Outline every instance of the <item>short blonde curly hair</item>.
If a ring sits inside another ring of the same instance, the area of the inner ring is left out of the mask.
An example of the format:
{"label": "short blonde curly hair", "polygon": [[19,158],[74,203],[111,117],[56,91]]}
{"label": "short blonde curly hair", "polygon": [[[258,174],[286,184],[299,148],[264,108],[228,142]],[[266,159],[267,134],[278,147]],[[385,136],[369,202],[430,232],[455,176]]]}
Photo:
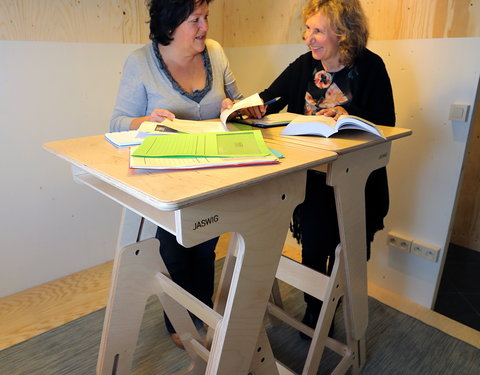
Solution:
{"label": "short blonde curly hair", "polygon": [[340,62],[346,66],[350,66],[361,51],[366,48],[369,35],[367,20],[359,0],[309,0],[303,9],[303,18],[305,22],[310,17],[320,12],[326,16],[329,20],[330,26],[339,38],[339,44]]}

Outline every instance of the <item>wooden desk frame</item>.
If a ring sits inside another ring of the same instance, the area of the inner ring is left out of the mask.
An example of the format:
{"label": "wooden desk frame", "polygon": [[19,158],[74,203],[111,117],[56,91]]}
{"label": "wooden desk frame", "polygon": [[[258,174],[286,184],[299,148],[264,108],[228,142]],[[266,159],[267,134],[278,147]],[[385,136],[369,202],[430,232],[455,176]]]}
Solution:
{"label": "wooden desk frame", "polygon": [[[153,294],[157,294],[174,327],[179,334],[191,359],[188,374],[228,374],[239,368],[239,373],[272,374],[289,371],[276,363],[260,318],[270,292],[272,275],[268,274],[267,268],[261,268],[261,263],[279,264],[284,238],[275,234],[285,232],[294,209],[303,200],[304,189],[297,189],[305,180],[305,173],[271,182],[214,200],[208,201],[176,212],[177,234],[183,245],[191,246],[209,239],[214,233],[191,240],[183,236],[199,217],[210,217],[214,212],[223,213],[239,212],[236,222],[222,225],[216,235],[236,231],[226,258],[214,309],[210,308],[185,292],[168,279],[168,272],[158,253],[158,241],[154,240],[131,245],[123,249],[114,267],[114,281],[106,315],[106,325],[102,339],[98,372],[102,374],[121,373],[117,369],[130,368],[146,300]],[[310,279],[305,277],[309,269],[283,258],[275,276],[302,290],[310,293],[325,302],[315,331],[290,323],[310,335],[312,339],[303,374],[316,374],[325,346],[335,349],[343,358],[336,369],[336,373],[344,373],[351,368],[356,375],[365,363],[365,334],[368,323],[368,309],[366,263],[364,188],[367,178],[373,170],[387,165],[390,151],[390,141],[340,156],[328,166],[327,183],[334,187],[341,235],[341,242],[331,278],[313,271]],[[256,271],[266,277],[264,286],[257,296],[259,302],[248,301],[250,311],[255,307],[261,309],[249,318],[251,331],[235,327],[231,320],[248,318],[235,315],[240,303],[234,296],[244,288],[252,288],[242,284],[253,278],[259,287],[260,280],[253,275],[246,275],[240,264],[244,261],[255,265]],[[250,358],[245,355],[234,363],[221,363],[220,349],[237,351],[239,348],[229,348],[229,332],[239,329],[249,338],[247,346],[258,348]],[[343,344],[327,337],[340,296],[344,298],[347,343]],[[215,348],[209,352],[201,343],[201,339],[188,314],[187,309],[213,328],[207,339],[207,347]],[[258,194],[257,189],[271,191],[271,197],[281,197],[266,202],[263,194]],[[278,307],[269,303],[269,312],[283,319]],[[278,220],[271,220],[269,212],[284,213]],[[256,208],[260,204],[267,216],[258,216]],[[293,190],[274,190],[285,183]],[[251,252],[245,252],[246,243],[250,245]],[[297,268],[297,278],[291,278]],[[286,202],[285,196],[293,198]],[[259,202],[251,197],[259,197]],[[260,332],[259,337],[253,332]]]}
{"label": "wooden desk frame", "polygon": [[[191,359],[191,365],[183,374],[292,374],[285,366],[275,361],[262,321],[268,304],[270,311],[280,311],[277,306],[268,303],[275,277],[289,281],[296,266],[280,258],[293,209],[304,199],[307,169],[328,163],[327,183],[334,187],[341,235],[341,245],[332,277],[328,278],[316,275],[312,279],[291,284],[305,291],[317,288],[316,280],[324,285],[319,293],[325,301],[313,339],[304,373],[314,374],[326,344],[347,354],[335,373],[343,373],[352,367],[357,374],[364,362],[364,337],[368,321],[367,288],[365,252],[364,194],[362,188],[371,171],[387,164],[390,151],[390,142],[357,141],[356,146],[339,155],[294,138],[292,142],[267,136],[267,143],[287,154],[286,164],[264,169],[243,169],[252,174],[239,177],[228,168],[224,173],[227,177],[203,184],[193,196],[165,192],[169,199],[160,205],[150,196],[155,180],[132,180],[124,171],[119,153],[115,155],[112,167],[116,170],[109,174],[105,144],[96,140],[84,139],[53,142],[45,148],[80,168],[74,170],[75,179],[106,195],[125,207],[122,223],[126,225],[137,214],[175,234],[182,245],[189,247],[228,232],[234,233],[224,266],[214,308],[209,308],[171,281],[159,254],[158,241],[154,239],[138,242],[129,229],[120,233],[122,240],[133,244],[118,251],[115,257],[113,279],[105,320],[97,369],[98,374],[129,374],[146,299],[153,294],[157,295],[180,336]],[[336,302],[341,295],[345,301],[348,342],[346,348],[326,337],[335,310]],[[189,317],[189,310],[210,326],[205,346],[201,344],[198,333]],[[211,224],[193,231],[196,222],[211,218]],[[225,184],[229,177],[244,181],[241,185]],[[194,181],[197,174],[186,173],[178,178]],[[99,160],[83,149],[91,147],[98,154]],[[405,132],[391,139],[410,134]],[[143,184],[149,185],[143,193]],[[212,173],[214,179],[221,175]],[[301,327],[308,334],[309,328]]]}
{"label": "wooden desk frame", "polygon": [[[146,301],[151,295],[157,295],[177,332],[180,336],[191,359],[192,363],[186,374],[248,374],[257,340],[258,334],[262,328],[264,315],[291,216],[295,207],[304,200],[306,171],[301,171],[251,186],[235,192],[172,212],[175,217],[176,233],[181,244],[190,247],[227,232],[237,232],[235,250],[237,259],[233,268],[229,268],[229,283],[221,282],[220,291],[228,291],[221,313],[208,307],[172,282],[159,254],[158,240],[152,239],[133,244],[123,248],[115,258],[111,291],[107,308],[97,370],[97,374],[128,374],[130,369]],[[199,335],[190,318],[186,308],[214,329],[210,351],[201,344]],[[199,219],[216,215],[222,218],[213,230],[193,234],[190,230]],[[277,368],[271,350],[263,364],[263,374],[276,374]],[[148,217],[150,221],[167,229],[171,228]],[[250,290],[255,290],[255,296],[251,296]],[[243,325],[243,321],[249,321],[248,326]],[[124,220],[130,213],[126,210]]]}
{"label": "wooden desk frame", "polygon": [[[330,163],[327,174],[327,184],[334,187],[341,242],[337,248],[334,266],[330,277],[324,275],[283,256],[275,277],[323,301],[321,310],[315,331],[289,316],[282,310],[281,299],[278,294],[274,294],[273,303],[269,303],[268,312],[312,338],[302,375],[313,375],[317,373],[324,349],[328,347],[341,355],[342,359],[335,368],[333,374],[344,374],[352,367],[352,374],[359,374],[365,363],[365,334],[368,323],[368,302],[367,283],[364,187],[371,172],[388,164],[391,147],[391,143],[387,142],[341,155],[334,161]],[[342,296],[346,336],[346,344],[328,337],[328,332],[333,320],[338,303]]]}

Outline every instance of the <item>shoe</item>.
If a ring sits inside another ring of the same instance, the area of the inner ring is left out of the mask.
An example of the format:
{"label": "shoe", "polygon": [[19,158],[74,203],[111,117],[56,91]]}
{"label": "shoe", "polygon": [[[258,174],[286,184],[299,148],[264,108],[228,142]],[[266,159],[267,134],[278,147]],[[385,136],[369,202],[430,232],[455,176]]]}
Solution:
{"label": "shoe", "polygon": [[173,341],[176,346],[182,349],[185,349],[183,344],[178,334],[176,333],[172,333],[171,336],[172,341]]}

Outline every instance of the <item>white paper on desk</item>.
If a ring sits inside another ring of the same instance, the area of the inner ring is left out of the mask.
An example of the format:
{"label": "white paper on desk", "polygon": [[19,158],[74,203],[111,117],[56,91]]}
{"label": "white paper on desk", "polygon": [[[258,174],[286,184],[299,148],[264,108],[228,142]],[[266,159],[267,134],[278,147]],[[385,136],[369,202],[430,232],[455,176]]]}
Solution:
{"label": "white paper on desk", "polygon": [[177,130],[178,132],[189,133],[197,133],[220,132],[226,131],[222,123],[217,121],[204,121],[184,120],[175,118],[172,120],[166,119],[160,122],[143,121],[138,129],[138,138],[144,138],[150,135],[161,135],[172,134],[171,132],[165,131],[156,131],[157,126],[160,125]]}
{"label": "white paper on desk", "polygon": [[235,103],[234,104],[230,109],[225,110],[221,112],[220,117],[222,123],[226,128],[226,122],[229,116],[236,111],[241,109],[250,107],[254,106],[263,105],[263,101],[260,97],[258,93],[257,93]]}
{"label": "white paper on desk", "polygon": [[138,132],[134,130],[129,130],[131,131],[127,131],[115,132],[105,133],[105,138],[116,147],[125,147],[129,146],[138,145],[142,143],[143,139],[137,137]]}

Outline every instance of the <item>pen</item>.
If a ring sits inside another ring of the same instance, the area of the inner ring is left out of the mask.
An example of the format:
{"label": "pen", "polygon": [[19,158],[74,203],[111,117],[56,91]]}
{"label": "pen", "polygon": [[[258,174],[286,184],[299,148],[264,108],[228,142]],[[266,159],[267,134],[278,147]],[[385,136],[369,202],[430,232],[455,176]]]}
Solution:
{"label": "pen", "polygon": [[226,97],[232,101],[233,103],[234,101],[234,100],[230,93],[229,94],[228,90],[225,90]]}
{"label": "pen", "polygon": [[281,97],[277,97],[275,98],[274,98],[264,103],[264,106],[266,106],[274,103],[280,99],[281,99]]}

